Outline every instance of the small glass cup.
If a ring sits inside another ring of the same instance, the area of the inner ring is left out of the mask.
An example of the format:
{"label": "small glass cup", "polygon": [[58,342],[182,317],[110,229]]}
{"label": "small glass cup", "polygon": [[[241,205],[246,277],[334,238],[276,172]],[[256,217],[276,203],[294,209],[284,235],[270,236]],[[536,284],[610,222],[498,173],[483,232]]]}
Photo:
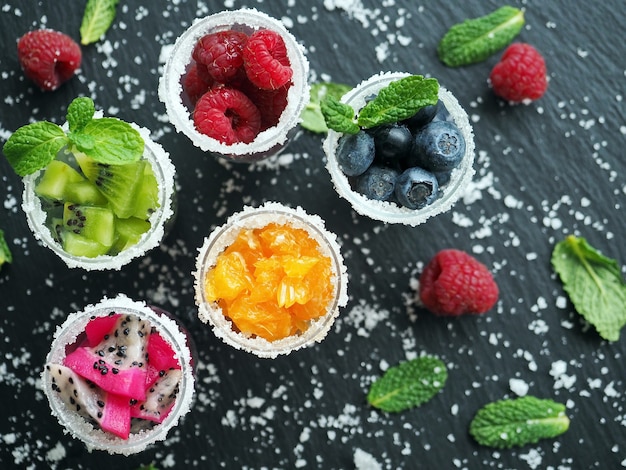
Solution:
{"label": "small glass cup", "polygon": [[[177,39],[172,49],[160,79],[158,92],[160,100],[165,104],[169,119],[178,132],[185,134],[195,145],[204,151],[232,162],[252,163],[280,153],[295,134],[304,108],[309,101],[310,87],[308,82],[309,64],[303,48],[281,22],[255,9],[244,9],[224,11],[199,19]],[[292,84],[288,91],[286,107],[283,111],[277,124],[259,133],[251,143],[236,143],[228,145],[201,133],[195,127],[192,116],[192,108],[182,89],[182,81],[186,74],[192,61],[192,52],[198,40],[207,34],[232,29],[249,34],[255,30],[268,29],[277,32],[284,40],[289,60],[293,71]]]}
{"label": "small glass cup", "polygon": [[[439,98],[445,105],[455,123],[464,137],[466,145],[466,152],[459,166],[452,171],[450,180],[442,190],[442,195],[432,203],[420,209],[410,209],[388,201],[379,201],[368,198],[353,189],[348,178],[340,168],[336,158],[336,152],[339,138],[344,134],[329,130],[323,146],[327,159],[327,167],[336,190],[340,196],[349,201],[355,211],[360,214],[387,223],[398,223],[413,226],[423,223],[429,218],[448,211],[460,197],[474,175],[473,163],[475,147],[472,128],[467,114],[452,94],[440,85],[439,90]],[[365,106],[367,100],[376,95],[380,90],[393,82],[411,74],[396,72],[397,73],[385,72],[373,76],[363,82],[342,97],[341,102],[351,105],[356,112]]]}
{"label": "small glass cup", "polygon": [[[197,258],[195,277],[195,297],[199,310],[199,317],[202,321],[211,325],[215,334],[229,345],[265,358],[274,358],[311,345],[324,339],[329,331],[339,312],[339,308],[347,304],[347,287],[348,277],[341,253],[335,235],[325,229],[323,220],[318,215],[309,215],[300,207],[294,209],[275,202],[269,202],[257,208],[244,207],[242,211],[231,216],[223,226],[217,228],[206,238]],[[327,305],[325,313],[318,318],[310,321],[307,329],[301,333],[272,341],[260,337],[245,335],[234,328],[230,319],[225,316],[218,304],[207,299],[205,288],[205,282],[208,272],[215,266],[217,257],[234,241],[242,229],[255,229],[265,227],[272,223],[282,225],[287,224],[297,229],[304,229],[311,238],[317,242],[321,254],[328,257],[331,261],[333,292],[332,298]]]}
{"label": "small glass cup", "polygon": [[24,186],[22,208],[26,215],[28,224],[35,237],[54,252],[71,268],[79,267],[88,270],[119,270],[123,266],[160,244],[167,233],[175,217],[176,205],[175,185],[174,181],[175,169],[168,154],[161,145],[151,139],[149,130],[131,123],[144,139],[145,144],[143,157],[149,162],[158,183],[158,197],[159,207],[149,216],[150,229],[144,233],[136,244],[128,247],[116,255],[100,255],[95,257],[75,256],[67,253],[55,239],[52,233],[46,224],[47,213],[42,206],[42,202],[35,192],[36,184],[43,170],[40,170],[23,178]]}
{"label": "small glass cup", "polygon": [[70,346],[84,339],[85,326],[94,318],[108,316],[111,312],[135,315],[149,322],[172,348],[181,365],[182,377],[174,406],[162,423],[156,424],[151,428],[139,430],[131,433],[128,439],[123,439],[96,428],[73,410],[68,410],[63,401],[53,389],[49,370],[45,366],[42,375],[42,386],[51,408],[52,413],[71,436],[82,441],[89,450],[102,450],[112,454],[131,455],[142,451],[155,442],[165,440],[168,432],[190,411],[194,395],[195,363],[193,340],[187,331],[169,313],[141,302],[132,300],[121,293],[114,298],[104,298],[97,304],[87,306],[83,311],[70,314],[62,325],[56,329],[51,347],[46,359],[46,364],[62,364]]}

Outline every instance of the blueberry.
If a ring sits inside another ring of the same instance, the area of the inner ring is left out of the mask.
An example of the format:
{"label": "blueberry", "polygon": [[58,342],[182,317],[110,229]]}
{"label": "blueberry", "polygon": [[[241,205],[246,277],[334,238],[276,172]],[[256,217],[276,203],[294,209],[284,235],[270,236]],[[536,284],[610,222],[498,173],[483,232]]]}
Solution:
{"label": "blueberry", "polygon": [[339,165],[344,174],[348,176],[357,176],[365,172],[374,160],[375,152],[374,137],[364,131],[360,131],[356,134],[345,134],[339,139],[336,153],[336,157]]}
{"label": "blueberry", "polygon": [[434,173],[437,179],[439,186],[440,187],[444,186],[448,184],[451,178],[452,170],[447,170],[449,171],[436,172]]}
{"label": "blueberry", "polygon": [[357,178],[356,183],[356,190],[370,199],[381,200],[387,200],[393,195],[397,178],[399,176],[399,172],[392,168],[380,166],[374,164],[364,173]]}
{"label": "blueberry", "polygon": [[440,172],[450,170],[458,166],[464,156],[466,147],[464,138],[457,127],[453,122],[445,121],[434,121],[421,128],[415,135],[411,155],[409,161],[411,166],[419,166],[433,172]]}
{"label": "blueberry", "polygon": [[372,130],[374,136],[376,156],[377,161],[399,160],[407,156],[412,146],[412,135],[409,129],[405,126],[394,124],[380,126]]}
{"label": "blueberry", "polygon": [[451,117],[444,103],[440,99],[436,104],[423,107],[419,109],[415,115],[403,121],[411,131],[415,132],[430,122],[435,121],[450,121]]}
{"label": "blueberry", "polygon": [[436,178],[434,174],[418,167],[413,167],[404,171],[398,178],[396,182],[395,195],[399,203],[404,206],[411,209],[420,209],[436,200],[439,194],[439,186]]}

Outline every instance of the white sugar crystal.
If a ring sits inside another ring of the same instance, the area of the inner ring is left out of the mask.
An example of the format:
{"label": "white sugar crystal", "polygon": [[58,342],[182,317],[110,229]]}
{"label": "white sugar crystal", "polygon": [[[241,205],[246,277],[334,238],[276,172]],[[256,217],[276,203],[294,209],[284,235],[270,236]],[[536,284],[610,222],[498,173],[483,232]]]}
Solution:
{"label": "white sugar crystal", "polygon": [[509,387],[513,393],[521,397],[526,395],[529,389],[529,385],[525,381],[521,379],[511,378],[509,381]]}
{"label": "white sugar crystal", "polygon": [[356,470],[382,470],[383,466],[370,454],[363,450],[359,448],[354,451],[354,462]]}

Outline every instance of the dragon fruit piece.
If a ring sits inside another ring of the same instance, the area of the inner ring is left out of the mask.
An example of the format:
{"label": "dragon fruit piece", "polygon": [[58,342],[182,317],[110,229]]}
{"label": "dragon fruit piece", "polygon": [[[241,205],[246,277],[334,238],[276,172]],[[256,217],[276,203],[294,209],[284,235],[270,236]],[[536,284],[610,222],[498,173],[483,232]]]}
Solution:
{"label": "dragon fruit piece", "polygon": [[159,374],[157,379],[147,391],[145,401],[139,401],[131,400],[130,413],[131,417],[152,421],[160,424],[166,418],[173,407],[179,390],[179,386],[182,376],[182,371],[179,369],[170,369],[166,371],[162,370]]}
{"label": "dragon fruit piece", "polygon": [[66,366],[55,364],[47,364],[46,368],[50,371],[51,389],[57,393],[68,409],[76,412],[85,419],[104,431],[109,432],[123,439],[128,439],[130,431],[130,408],[128,404],[128,398],[115,395],[106,392],[91,382],[83,378]]}
{"label": "dragon fruit piece", "polygon": [[180,369],[181,367],[179,361],[175,356],[175,354],[170,344],[157,332],[153,331],[150,335],[147,348],[148,354],[148,361],[151,366],[158,370]]}
{"label": "dragon fruit piece", "polygon": [[114,328],[121,314],[117,314],[114,312],[110,312],[108,316],[94,317],[92,318],[85,328],[85,332],[87,337],[87,344],[92,347],[98,345]]}

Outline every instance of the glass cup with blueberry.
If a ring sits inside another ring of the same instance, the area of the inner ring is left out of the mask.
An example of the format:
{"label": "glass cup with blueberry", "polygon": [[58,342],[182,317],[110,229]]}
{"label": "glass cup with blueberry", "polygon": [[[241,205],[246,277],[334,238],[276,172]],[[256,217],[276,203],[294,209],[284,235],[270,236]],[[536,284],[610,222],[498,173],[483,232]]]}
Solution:
{"label": "glass cup with blueberry", "polygon": [[[421,224],[431,217],[447,211],[458,199],[473,176],[474,147],[473,132],[467,114],[452,94],[439,85],[437,102],[420,108],[413,116],[399,121],[360,129],[355,135],[330,130],[324,142],[328,170],[338,194],[348,200],[357,213],[388,223],[400,223],[413,226]],[[341,102],[351,106],[357,114],[367,103],[374,99],[383,88],[410,75],[406,73],[387,73],[376,74],[343,96]]]}
{"label": "glass cup with blueberry", "polygon": [[177,39],[172,49],[159,82],[159,98],[165,105],[169,119],[178,132],[185,134],[193,144],[206,152],[233,162],[255,162],[278,154],[294,136],[301,114],[309,99],[308,64],[303,48],[281,22],[257,10],[245,8],[239,10],[225,11],[199,19]]}

